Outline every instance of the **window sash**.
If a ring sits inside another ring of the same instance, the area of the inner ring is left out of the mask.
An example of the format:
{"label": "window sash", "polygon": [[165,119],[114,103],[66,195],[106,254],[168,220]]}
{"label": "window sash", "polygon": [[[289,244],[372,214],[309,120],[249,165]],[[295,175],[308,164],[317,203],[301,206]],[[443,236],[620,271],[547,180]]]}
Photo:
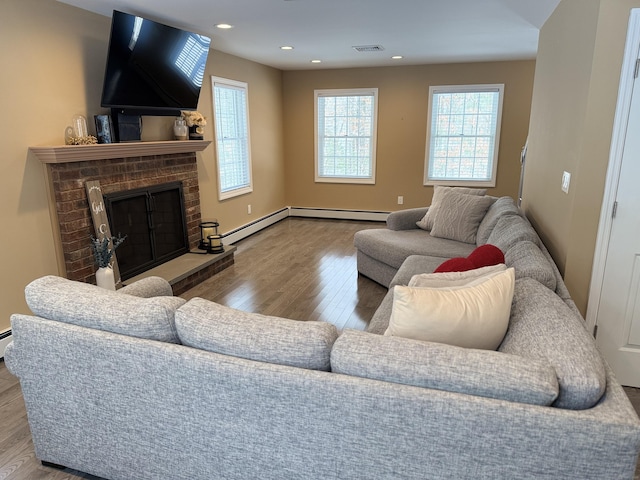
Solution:
{"label": "window sash", "polygon": [[504,84],[492,85],[448,86],[430,87],[425,170],[425,185],[446,184],[470,184],[478,186],[495,186]]}
{"label": "window sash", "polygon": [[353,90],[315,90],[316,174],[316,182],[357,183],[375,183],[375,163],[377,108],[377,89],[357,89]]}
{"label": "window sash", "polygon": [[247,193],[252,191],[252,182],[250,152],[250,142],[248,118],[248,89],[246,83],[216,77],[212,77],[213,103],[216,144],[216,152],[218,171],[218,187],[220,200]]}

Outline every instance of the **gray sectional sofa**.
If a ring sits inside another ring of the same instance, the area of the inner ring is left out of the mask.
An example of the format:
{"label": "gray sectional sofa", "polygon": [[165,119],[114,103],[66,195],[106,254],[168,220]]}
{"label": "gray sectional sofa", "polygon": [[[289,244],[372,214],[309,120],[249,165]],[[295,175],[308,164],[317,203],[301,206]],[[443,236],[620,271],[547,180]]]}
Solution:
{"label": "gray sectional sofa", "polygon": [[[640,422],[621,387],[599,354],[556,269],[527,220],[505,199],[496,199],[485,214],[476,241],[499,244],[516,275],[510,322],[505,338],[496,352],[381,335],[389,322],[393,289],[379,308],[367,332],[348,330],[339,333],[330,323],[295,321],[242,312],[198,298],[187,301],[171,296],[171,289],[161,278],[146,279],[114,292],[52,276],[39,278],[26,287],[25,296],[33,315],[12,315],[13,342],[4,354],[8,369],[20,379],[38,459],[111,479],[432,479],[633,479],[640,443]],[[391,286],[405,284],[417,273],[430,272],[447,257],[470,253],[477,245],[455,243],[447,254],[440,240],[427,250],[419,250],[433,238],[425,229],[399,229],[420,220],[420,211],[392,213],[388,228],[356,236],[361,272]]]}

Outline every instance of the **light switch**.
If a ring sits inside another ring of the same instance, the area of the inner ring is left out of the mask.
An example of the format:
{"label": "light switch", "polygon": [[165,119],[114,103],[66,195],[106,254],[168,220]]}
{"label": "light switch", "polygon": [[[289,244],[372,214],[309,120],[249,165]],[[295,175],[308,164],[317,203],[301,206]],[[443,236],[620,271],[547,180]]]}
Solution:
{"label": "light switch", "polygon": [[569,172],[565,171],[563,172],[561,188],[563,192],[568,193],[569,189],[570,183],[571,174]]}

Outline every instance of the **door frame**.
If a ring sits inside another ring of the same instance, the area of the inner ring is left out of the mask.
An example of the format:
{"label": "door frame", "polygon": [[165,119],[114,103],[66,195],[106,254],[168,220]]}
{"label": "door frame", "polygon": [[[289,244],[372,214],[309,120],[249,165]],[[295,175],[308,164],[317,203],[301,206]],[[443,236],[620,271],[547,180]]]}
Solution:
{"label": "door frame", "polygon": [[634,74],[639,56],[640,44],[640,8],[632,8],[630,15],[620,79],[618,95],[614,120],[608,165],[594,256],[586,316],[586,320],[589,331],[594,332],[596,324],[604,278],[605,269],[613,220],[612,214],[617,196],[618,186],[622,164],[625,139],[635,78]]}

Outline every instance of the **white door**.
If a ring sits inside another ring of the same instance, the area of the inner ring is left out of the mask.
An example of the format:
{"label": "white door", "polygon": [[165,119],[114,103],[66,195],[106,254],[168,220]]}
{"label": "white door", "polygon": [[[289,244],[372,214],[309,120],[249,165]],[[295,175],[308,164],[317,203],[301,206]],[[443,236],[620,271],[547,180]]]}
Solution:
{"label": "white door", "polygon": [[640,158],[640,79],[637,74],[640,40],[640,15],[637,9],[632,12],[626,50],[613,135],[611,160],[614,164],[609,170],[602,215],[598,242],[603,254],[601,273],[598,272],[596,256],[590,301],[590,310],[594,284],[600,287],[599,298],[593,299],[596,306],[595,323],[597,327],[596,342],[618,378],[623,385],[640,387]]}

